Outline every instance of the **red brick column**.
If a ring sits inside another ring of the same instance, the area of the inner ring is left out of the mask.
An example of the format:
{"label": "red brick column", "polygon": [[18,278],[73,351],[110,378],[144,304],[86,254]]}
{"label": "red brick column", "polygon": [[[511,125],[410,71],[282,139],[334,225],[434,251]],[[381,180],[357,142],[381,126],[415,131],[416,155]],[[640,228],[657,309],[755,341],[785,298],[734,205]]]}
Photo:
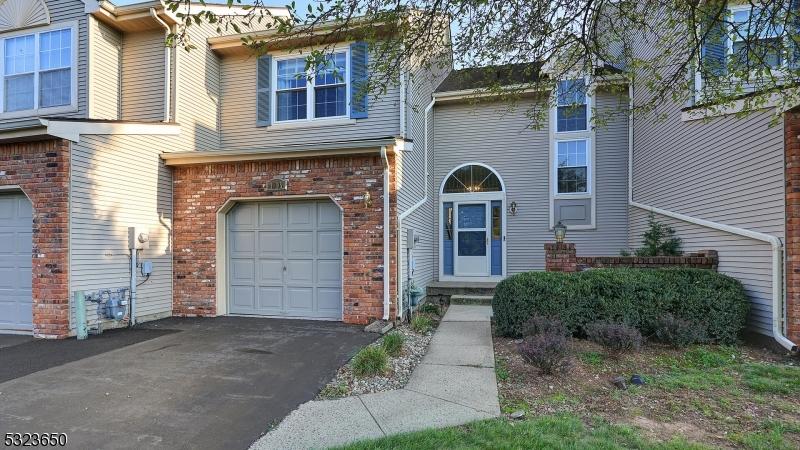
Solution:
{"label": "red brick column", "polygon": [[795,343],[800,342],[800,137],[800,107],[786,113],[784,117],[785,144],[786,240],[785,244],[786,258],[786,290],[788,329],[787,337]]}
{"label": "red brick column", "polygon": [[545,243],[546,271],[553,272],[566,272],[568,273],[577,271],[577,261],[575,243]]}
{"label": "red brick column", "polygon": [[68,210],[69,198],[69,161],[70,143],[62,139],[14,144],[0,144],[0,186],[19,186],[33,204],[32,242],[32,267],[33,331],[36,336],[65,338],[69,333],[68,242],[69,234]]}
{"label": "red brick column", "polygon": [[[390,275],[391,318],[396,316],[395,300],[397,259],[396,212],[396,189],[394,169],[390,170],[390,229],[385,231],[383,221],[383,166],[379,155],[350,155],[338,157],[187,166],[176,167],[174,174],[174,289],[173,314],[180,316],[216,316],[216,284],[226,282],[216,278],[216,231],[217,211],[230,197],[271,197],[289,200],[298,195],[329,195],[343,210],[343,270],[344,322],[366,324],[383,316],[383,276]],[[390,235],[390,274],[384,274],[383,253],[383,233],[388,231]],[[265,183],[274,178],[288,179],[288,191],[266,192]],[[364,207],[363,196],[365,191],[370,192],[373,203],[370,208]],[[393,156],[389,164],[394,167]]]}

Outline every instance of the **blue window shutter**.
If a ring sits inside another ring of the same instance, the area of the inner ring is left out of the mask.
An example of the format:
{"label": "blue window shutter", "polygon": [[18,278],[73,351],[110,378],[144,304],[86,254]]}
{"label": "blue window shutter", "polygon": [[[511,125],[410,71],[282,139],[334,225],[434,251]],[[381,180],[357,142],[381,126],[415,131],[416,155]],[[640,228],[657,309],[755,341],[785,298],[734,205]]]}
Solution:
{"label": "blue window shutter", "polygon": [[790,21],[789,30],[785,30],[786,34],[791,41],[789,44],[791,48],[791,60],[789,63],[790,67],[795,68],[800,67],[800,0],[791,0],[790,5]]}
{"label": "blue window shutter", "polygon": [[727,54],[728,52],[728,28],[723,17],[718,19],[709,17],[708,19],[711,24],[711,28],[702,47],[702,59],[704,70],[713,75],[722,75],[726,73]]}
{"label": "blue window shutter", "polygon": [[257,126],[268,126],[272,124],[271,105],[271,77],[272,55],[264,55],[258,59],[257,64]]}
{"label": "blue window shutter", "polygon": [[368,47],[366,42],[358,42],[350,45],[350,56],[351,60],[350,73],[351,92],[350,99],[350,118],[368,118],[367,68],[368,64]]}

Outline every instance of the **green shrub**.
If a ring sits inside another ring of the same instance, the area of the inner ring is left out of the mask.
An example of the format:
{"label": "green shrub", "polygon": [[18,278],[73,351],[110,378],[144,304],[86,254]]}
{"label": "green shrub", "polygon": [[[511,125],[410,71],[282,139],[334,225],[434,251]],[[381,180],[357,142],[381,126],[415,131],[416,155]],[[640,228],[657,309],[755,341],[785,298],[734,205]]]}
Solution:
{"label": "green shrub", "polygon": [[534,336],[547,333],[552,334],[556,334],[564,336],[568,336],[571,334],[560,319],[556,317],[535,315],[522,325],[522,336]]}
{"label": "green shrub", "polygon": [[383,336],[381,343],[381,345],[388,355],[394,357],[399,356],[403,348],[404,340],[403,336],[398,333],[390,333]]}
{"label": "green shrub", "polygon": [[641,333],[635,328],[627,324],[615,323],[599,322],[586,325],[586,332],[588,340],[597,344],[601,345],[608,355],[615,358],[624,353],[637,350],[641,347],[643,339]]}
{"label": "green shrub", "polygon": [[417,332],[424,332],[433,326],[431,319],[426,316],[422,315],[417,315],[412,319],[411,324],[412,329]]}
{"label": "green shrub", "polygon": [[585,325],[594,322],[606,322],[627,323],[641,331],[645,335],[652,335],[660,319],[670,313],[677,317],[705,326],[708,340],[713,343],[730,345],[738,343],[738,334],[744,327],[744,323],[751,306],[740,281],[728,276],[705,270],[684,268],[672,269],[597,269],[571,274],[548,272],[530,272],[513,275],[500,282],[496,287],[492,306],[498,334],[504,336],[521,336],[524,324],[535,315],[559,317],[570,332],[585,333]]}
{"label": "green shrub", "polygon": [[352,366],[356,375],[361,376],[373,376],[382,374],[386,371],[388,362],[388,356],[385,350],[381,347],[365,347],[356,354],[352,361]]}
{"label": "green shrub", "polygon": [[426,302],[420,307],[419,312],[423,314],[433,314],[437,316],[441,316],[441,311],[439,307],[439,306],[429,302]]}

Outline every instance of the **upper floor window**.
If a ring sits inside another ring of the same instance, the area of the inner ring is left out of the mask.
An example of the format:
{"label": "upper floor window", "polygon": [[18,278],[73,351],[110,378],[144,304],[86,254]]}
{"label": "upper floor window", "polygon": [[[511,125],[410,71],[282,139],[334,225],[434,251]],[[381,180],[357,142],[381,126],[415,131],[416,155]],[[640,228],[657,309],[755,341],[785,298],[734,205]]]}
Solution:
{"label": "upper floor window", "polygon": [[2,84],[3,112],[21,111],[69,105],[72,103],[73,81],[72,67],[73,63],[73,30],[69,28],[60,30],[25,35],[2,39],[4,54],[2,61],[4,79]]}
{"label": "upper floor window", "polygon": [[582,79],[560,81],[557,86],[556,127],[556,132],[588,131],[588,104],[586,90],[586,82]]}
{"label": "upper floor window", "polygon": [[366,118],[368,109],[366,92],[362,92],[366,82],[367,48],[365,43],[353,43],[348,49],[335,51],[330,55],[314,70],[306,71],[306,58],[264,56],[258,59],[257,88],[257,126],[268,126],[275,123],[335,118]]}
{"label": "upper floor window", "polygon": [[783,27],[775,23],[776,18],[770,11],[754,8],[749,5],[731,8],[730,41],[728,51],[739,65],[743,67],[753,66],[755,68],[768,66],[774,68],[783,66],[783,47],[782,43]]}
{"label": "upper floor window", "polygon": [[556,194],[579,194],[588,192],[588,185],[590,165],[590,158],[589,153],[590,149],[588,140],[561,141],[556,141],[556,162],[555,166],[556,176]]}

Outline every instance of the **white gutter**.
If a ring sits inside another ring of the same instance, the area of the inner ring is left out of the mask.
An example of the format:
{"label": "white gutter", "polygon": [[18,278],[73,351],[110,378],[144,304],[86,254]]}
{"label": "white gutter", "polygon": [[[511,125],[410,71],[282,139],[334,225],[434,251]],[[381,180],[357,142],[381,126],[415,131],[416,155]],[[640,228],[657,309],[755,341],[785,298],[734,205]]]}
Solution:
{"label": "white gutter", "polygon": [[389,165],[386,146],[382,146],[380,154],[384,169],[383,178],[384,202],[383,206],[384,218],[383,234],[384,238],[383,249],[384,247],[383,263],[384,261],[383,282],[384,310],[383,320],[388,322],[390,313],[390,295],[389,291],[390,283],[390,253],[389,249],[390,243],[390,215],[389,211],[390,201],[390,188]]}
{"label": "white gutter", "polygon": [[[633,170],[633,118],[631,114],[629,124],[628,187],[628,205],[701,226],[766,242],[772,246],[772,295],[773,325],[772,330],[774,339],[780,344],[794,353],[798,352],[798,346],[785,336],[785,330],[786,322],[784,318],[785,302],[783,292],[783,246],[781,240],[775,236],[705,220],[666,210],[633,201],[632,196]],[[633,86],[629,86],[630,111],[633,111]]]}
{"label": "white gutter", "polygon": [[[428,122],[427,120],[428,114],[435,104],[436,100],[434,97],[424,111],[424,141],[423,145],[424,151],[424,193],[422,199],[398,216],[397,223],[397,233],[398,239],[402,236],[401,232],[402,228],[402,221],[417,209],[427,202],[428,198],[428,181],[429,177],[428,160]],[[398,317],[402,318],[403,312],[400,307],[402,298],[402,281],[399,275],[397,281],[396,305],[398,305]],[[402,252],[398,250],[398,273],[401,274],[402,264]]]}
{"label": "white gutter", "polygon": [[[165,82],[164,105],[164,122],[170,122],[170,109],[171,97],[170,93],[171,51],[170,47],[165,46]],[[152,17],[166,30],[166,34],[169,35],[171,31],[170,27],[162,20],[158,16],[155,10],[152,6],[149,10]]]}

